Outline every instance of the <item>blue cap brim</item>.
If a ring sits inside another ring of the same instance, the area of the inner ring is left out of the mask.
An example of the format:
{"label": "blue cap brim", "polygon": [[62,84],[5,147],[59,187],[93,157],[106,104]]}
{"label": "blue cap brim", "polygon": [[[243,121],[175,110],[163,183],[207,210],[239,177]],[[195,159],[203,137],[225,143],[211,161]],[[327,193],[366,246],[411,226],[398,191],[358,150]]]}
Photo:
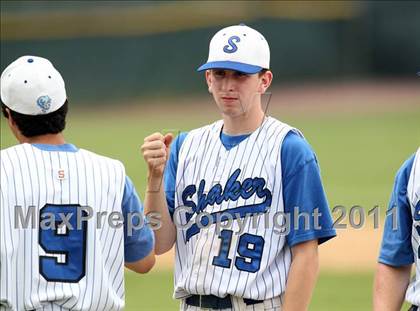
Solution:
{"label": "blue cap brim", "polygon": [[251,65],[238,62],[226,61],[217,61],[213,62],[209,62],[201,66],[196,70],[198,71],[202,71],[210,69],[224,69],[233,70],[241,72],[248,74],[254,74],[260,72],[263,68],[259,66]]}

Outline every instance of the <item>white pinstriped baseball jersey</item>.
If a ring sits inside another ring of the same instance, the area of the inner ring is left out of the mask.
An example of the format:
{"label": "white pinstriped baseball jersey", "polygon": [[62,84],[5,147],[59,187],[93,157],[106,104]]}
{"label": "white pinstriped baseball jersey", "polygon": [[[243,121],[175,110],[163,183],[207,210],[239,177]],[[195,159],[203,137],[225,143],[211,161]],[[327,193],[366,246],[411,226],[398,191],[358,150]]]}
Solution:
{"label": "white pinstriped baseball jersey", "polygon": [[[124,235],[123,228],[116,229],[110,227],[107,221],[103,221],[98,230],[96,216],[77,227],[75,223],[76,218],[71,215],[73,230],[53,229],[41,229],[40,223],[47,215],[63,213],[68,215],[74,212],[77,206],[89,206],[96,212],[121,212],[121,203],[124,189],[125,171],[121,163],[82,149],[72,152],[46,151],[29,144],[21,144],[1,151],[1,224],[0,253],[1,273],[0,310],[118,310],[124,308]],[[22,229],[23,222],[16,227],[16,206],[20,206],[24,216],[34,208],[35,226],[29,220],[29,229]]]}
{"label": "white pinstriped baseball jersey", "polygon": [[[223,296],[227,294],[240,297],[262,300],[278,296],[284,292],[291,259],[291,252],[283,234],[274,234],[272,227],[266,230],[264,220],[265,214],[272,220],[275,213],[285,211],[283,206],[280,153],[282,142],[287,133],[293,129],[289,126],[271,117],[267,117],[259,128],[238,145],[229,150],[224,147],[219,138],[223,122],[219,121],[207,126],[189,132],[180,150],[176,181],[174,222],[179,220],[185,225],[189,219],[192,226],[177,229],[175,277],[175,298],[181,298],[193,294]],[[208,212],[213,220],[229,213],[234,219],[232,226],[217,233],[215,224],[201,229],[194,222],[200,211]],[[243,234],[237,234],[239,229],[238,221],[247,221]],[[256,213],[255,223],[243,217],[248,213]],[[186,206],[193,209],[195,213],[182,211]]]}
{"label": "white pinstriped baseball jersey", "polygon": [[406,300],[415,305],[418,306],[420,305],[420,245],[420,147],[415,156],[407,186],[407,194],[411,209],[413,217],[413,222],[411,242],[413,248],[415,268],[416,268],[416,273],[406,292]]}

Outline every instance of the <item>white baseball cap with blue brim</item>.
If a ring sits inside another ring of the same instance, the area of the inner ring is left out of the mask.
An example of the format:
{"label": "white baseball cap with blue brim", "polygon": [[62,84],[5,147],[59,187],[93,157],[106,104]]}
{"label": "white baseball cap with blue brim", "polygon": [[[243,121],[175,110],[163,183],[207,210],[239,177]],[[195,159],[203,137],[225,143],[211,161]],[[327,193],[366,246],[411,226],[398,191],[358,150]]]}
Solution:
{"label": "white baseball cap with blue brim", "polygon": [[254,29],[243,24],[231,26],[224,28],[216,33],[210,41],[208,61],[197,69],[197,71],[202,71],[210,69],[225,69],[239,71],[248,74],[254,74],[259,72],[264,69],[269,69],[270,59],[270,51],[268,43],[262,34]]}
{"label": "white baseball cap with blue brim", "polygon": [[35,56],[22,56],[10,64],[3,72],[0,79],[1,83],[1,100],[8,108],[16,112],[27,115],[41,115],[50,113],[59,109],[65,103],[67,98],[64,81],[60,73],[54,67],[50,61],[44,58]]}

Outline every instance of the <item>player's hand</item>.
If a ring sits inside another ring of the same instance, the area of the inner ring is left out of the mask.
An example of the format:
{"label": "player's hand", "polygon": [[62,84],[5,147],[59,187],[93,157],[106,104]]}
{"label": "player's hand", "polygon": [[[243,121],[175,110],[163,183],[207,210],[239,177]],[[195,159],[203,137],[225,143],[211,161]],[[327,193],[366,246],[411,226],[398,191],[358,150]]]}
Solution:
{"label": "player's hand", "polygon": [[157,132],[145,138],[142,146],[141,147],[141,151],[146,162],[148,167],[149,177],[162,177],[166,163],[169,157],[170,151],[170,145],[173,139],[173,134],[169,133],[165,135]]}

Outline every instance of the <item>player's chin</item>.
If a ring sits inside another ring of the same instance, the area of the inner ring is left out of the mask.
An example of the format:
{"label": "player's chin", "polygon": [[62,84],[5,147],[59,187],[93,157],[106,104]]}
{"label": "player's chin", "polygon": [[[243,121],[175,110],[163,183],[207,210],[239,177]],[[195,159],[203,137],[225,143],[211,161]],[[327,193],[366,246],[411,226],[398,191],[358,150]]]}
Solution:
{"label": "player's chin", "polygon": [[230,102],[226,103],[222,101],[223,102],[219,102],[218,106],[220,110],[223,114],[230,115],[232,114],[235,115],[239,113],[243,112],[243,110],[239,102],[239,101],[234,102]]}
{"label": "player's chin", "polygon": [[222,109],[222,111],[223,115],[227,116],[231,118],[234,118],[243,116],[245,113],[246,112],[242,109],[235,107],[237,108],[232,109],[228,108]]}
{"label": "player's chin", "polygon": [[240,100],[237,98],[221,98],[219,101],[220,105],[228,109],[228,108],[232,109],[233,108],[239,107],[241,104]]}

